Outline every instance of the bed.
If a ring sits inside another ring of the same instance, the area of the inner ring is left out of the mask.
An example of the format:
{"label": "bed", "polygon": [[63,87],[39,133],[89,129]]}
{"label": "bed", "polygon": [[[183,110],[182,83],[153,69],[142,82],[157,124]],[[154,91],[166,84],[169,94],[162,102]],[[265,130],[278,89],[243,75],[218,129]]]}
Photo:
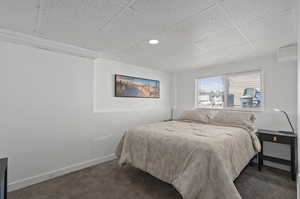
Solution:
{"label": "bed", "polygon": [[142,170],[163,181],[172,184],[184,199],[242,199],[236,188],[233,181],[237,178],[242,170],[249,162],[260,150],[260,144],[255,134],[254,117],[253,113],[230,111],[213,111],[214,113],[208,111],[198,110],[186,111],[180,119],[181,120],[155,123],[145,125],[128,130],[124,135],[118,147],[117,152],[120,165],[128,164]]}

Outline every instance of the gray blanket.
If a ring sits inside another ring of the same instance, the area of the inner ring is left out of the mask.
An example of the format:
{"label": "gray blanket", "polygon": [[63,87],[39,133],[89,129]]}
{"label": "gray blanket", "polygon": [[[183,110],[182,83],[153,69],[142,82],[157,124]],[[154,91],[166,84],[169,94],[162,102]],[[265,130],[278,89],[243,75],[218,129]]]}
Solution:
{"label": "gray blanket", "polygon": [[171,121],[169,122],[154,123],[132,129],[126,132],[121,141],[117,150],[120,165],[129,164],[150,174],[165,182],[172,184],[183,197],[185,199],[242,199],[233,182],[254,155],[261,149],[257,138],[255,132],[239,127],[223,126],[182,121]]}

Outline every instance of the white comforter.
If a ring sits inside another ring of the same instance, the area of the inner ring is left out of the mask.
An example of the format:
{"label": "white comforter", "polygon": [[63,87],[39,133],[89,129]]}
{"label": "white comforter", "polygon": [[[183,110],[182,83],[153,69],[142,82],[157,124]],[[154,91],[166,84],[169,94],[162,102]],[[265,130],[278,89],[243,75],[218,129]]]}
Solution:
{"label": "white comforter", "polygon": [[119,160],[119,164],[123,165],[127,163],[148,173],[168,183],[172,184],[185,199],[242,199],[233,182],[254,155],[261,149],[257,138],[254,132],[240,127],[221,126],[181,121],[171,121],[169,122],[154,123],[132,129],[126,132],[121,141],[118,148]]}

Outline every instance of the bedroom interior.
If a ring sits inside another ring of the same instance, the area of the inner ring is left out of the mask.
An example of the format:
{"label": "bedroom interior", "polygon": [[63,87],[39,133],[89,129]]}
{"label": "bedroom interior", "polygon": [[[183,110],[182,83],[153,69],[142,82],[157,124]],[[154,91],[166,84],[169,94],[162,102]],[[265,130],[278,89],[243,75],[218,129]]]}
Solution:
{"label": "bedroom interior", "polygon": [[181,199],[260,199],[300,199],[298,133],[299,129],[300,97],[299,66],[297,44],[300,37],[299,0],[192,0],[188,1],[174,0],[155,1],[139,0],[29,0],[25,1],[1,0],[0,5],[0,157],[0,199],[99,199]]}

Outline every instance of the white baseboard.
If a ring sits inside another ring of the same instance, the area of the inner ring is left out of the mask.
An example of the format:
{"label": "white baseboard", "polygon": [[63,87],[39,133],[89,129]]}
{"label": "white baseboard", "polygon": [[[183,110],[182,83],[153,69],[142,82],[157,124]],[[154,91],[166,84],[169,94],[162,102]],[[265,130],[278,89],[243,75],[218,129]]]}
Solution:
{"label": "white baseboard", "polygon": [[106,156],[90,160],[72,165],[62,168],[48,172],[44,173],[34,176],[15,181],[8,184],[8,190],[9,192],[35,184],[63,175],[69,173],[98,164],[116,159],[116,155],[115,154],[111,154]]}

